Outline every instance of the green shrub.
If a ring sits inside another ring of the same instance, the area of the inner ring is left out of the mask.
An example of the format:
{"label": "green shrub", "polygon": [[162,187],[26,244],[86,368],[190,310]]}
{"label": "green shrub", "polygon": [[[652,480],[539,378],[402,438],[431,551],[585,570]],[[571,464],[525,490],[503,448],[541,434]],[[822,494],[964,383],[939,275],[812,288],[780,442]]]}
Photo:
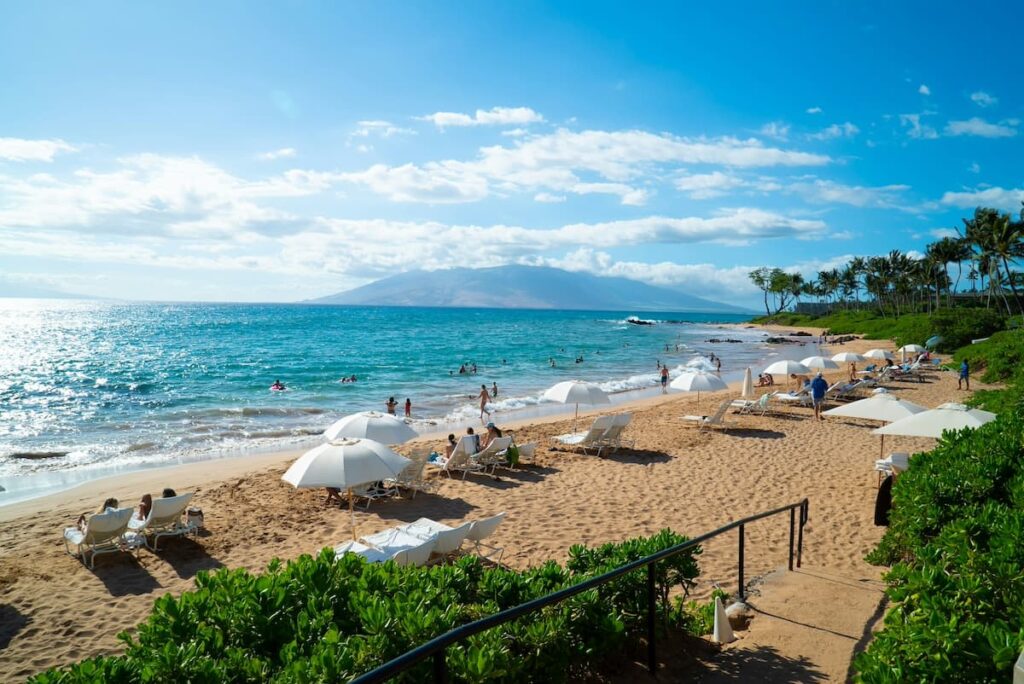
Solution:
{"label": "green shrub", "polygon": [[[273,561],[263,574],[228,569],[197,575],[196,588],[177,597],[165,595],[157,600],[149,617],[138,628],[135,636],[119,635],[127,646],[124,655],[89,659],[71,667],[45,672],[31,680],[37,684],[92,682],[312,682],[349,680],[455,627],[577,583],[627,561],[682,543],[685,538],[665,530],[650,538],[603,545],[595,549],[575,545],[566,569],[553,562],[526,571],[484,566],[478,557],[465,557],[450,565],[403,568],[392,563],[368,564],[352,554],[336,561],[330,550],[288,562]],[[643,630],[646,611],[646,572],[633,572],[599,588],[477,635],[447,652],[451,681],[563,681],[589,669],[624,646],[628,638]],[[669,619],[668,592],[681,588],[684,594],[698,574],[699,547],[658,565],[658,612]],[[400,681],[422,681],[429,677],[429,661],[407,672]]]}
{"label": "green shrub", "polygon": [[1024,420],[1018,412],[1009,412],[978,429],[946,434],[933,451],[914,456],[914,465],[895,482],[890,526],[869,561],[895,565],[887,575],[888,593],[894,605],[886,616],[884,629],[876,634],[868,649],[854,660],[857,682],[941,681],[946,682],[1007,682],[1011,667],[1024,645],[1024,449]]}
{"label": "green shrub", "polygon": [[968,360],[973,375],[988,383],[1007,383],[1003,389],[983,390],[977,391],[967,400],[968,404],[998,413],[1015,411],[1024,404],[1024,331],[1015,329],[996,333],[983,342],[968,345],[958,350],[954,356],[954,366],[958,366],[962,360]]}

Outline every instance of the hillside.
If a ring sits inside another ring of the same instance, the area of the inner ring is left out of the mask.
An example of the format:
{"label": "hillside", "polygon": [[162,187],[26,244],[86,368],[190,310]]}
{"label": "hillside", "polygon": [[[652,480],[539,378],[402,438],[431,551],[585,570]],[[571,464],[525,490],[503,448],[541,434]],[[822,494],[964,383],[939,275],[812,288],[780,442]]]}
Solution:
{"label": "hillside", "polygon": [[625,278],[603,277],[551,268],[513,265],[492,268],[405,272],[350,290],[309,301],[316,303],[358,305],[466,307],[603,310],[688,311],[741,312],[747,310],[666,288],[653,286]]}

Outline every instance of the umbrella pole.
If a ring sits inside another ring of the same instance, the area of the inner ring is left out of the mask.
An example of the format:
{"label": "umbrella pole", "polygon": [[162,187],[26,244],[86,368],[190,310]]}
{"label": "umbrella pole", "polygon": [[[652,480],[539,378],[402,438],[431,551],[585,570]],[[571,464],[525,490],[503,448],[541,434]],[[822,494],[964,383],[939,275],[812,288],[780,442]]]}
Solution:
{"label": "umbrella pole", "polygon": [[352,530],[352,538],[354,542],[357,538],[356,533],[356,525],[354,511],[354,501],[353,490],[349,486],[348,491],[350,514]]}
{"label": "umbrella pole", "polygon": [[579,404],[577,403],[575,404],[574,425],[573,430],[574,434],[577,430],[578,416],[578,408]]}

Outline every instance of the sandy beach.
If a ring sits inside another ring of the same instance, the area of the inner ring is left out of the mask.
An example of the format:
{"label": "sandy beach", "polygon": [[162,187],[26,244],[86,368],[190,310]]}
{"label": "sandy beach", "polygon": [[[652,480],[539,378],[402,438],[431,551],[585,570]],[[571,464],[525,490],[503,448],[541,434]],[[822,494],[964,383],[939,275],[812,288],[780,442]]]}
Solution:
{"label": "sandy beach", "polygon": [[[880,450],[867,422],[840,420],[814,421],[809,408],[773,405],[774,411],[765,417],[728,414],[729,430],[700,430],[680,419],[683,414],[710,414],[723,399],[739,396],[738,388],[709,395],[673,394],[644,399],[614,410],[635,413],[627,434],[637,445],[600,458],[551,449],[549,437],[572,430],[572,419],[558,416],[513,426],[517,443],[540,442],[535,464],[497,479],[472,475],[465,480],[444,480],[436,493],[375,503],[367,510],[357,509],[357,527],[364,535],[425,516],[450,524],[506,511],[509,516],[494,536],[507,564],[520,569],[551,559],[564,560],[570,544],[593,544],[649,534],[666,527],[693,536],[749,514],[808,498],[811,512],[805,539],[804,567],[856,573],[876,580],[881,573],[862,560],[881,534],[871,520],[877,481],[872,465]],[[0,508],[0,680],[11,681],[92,655],[118,652],[117,632],[130,628],[145,617],[156,597],[191,589],[197,572],[224,567],[260,570],[273,558],[290,559],[348,539],[349,512],[322,506],[322,491],[294,490],[279,478],[298,453],[293,451],[149,470],[92,482],[62,493]],[[158,553],[100,557],[94,573],[65,553],[61,533],[82,512],[93,509],[108,495],[133,504],[144,493],[170,486],[181,492],[196,491],[194,503],[205,511],[206,531],[196,540],[172,540]],[[788,519],[776,518],[747,529],[747,578],[767,573],[786,563]],[[735,592],[735,537],[729,536],[708,543],[702,557],[698,593],[706,594],[717,584]],[[924,383],[891,383],[891,391],[927,407],[963,399],[953,373],[932,371]],[[896,438],[886,447],[909,452],[932,447],[933,439]],[[891,344],[859,340],[827,349],[828,355]]]}

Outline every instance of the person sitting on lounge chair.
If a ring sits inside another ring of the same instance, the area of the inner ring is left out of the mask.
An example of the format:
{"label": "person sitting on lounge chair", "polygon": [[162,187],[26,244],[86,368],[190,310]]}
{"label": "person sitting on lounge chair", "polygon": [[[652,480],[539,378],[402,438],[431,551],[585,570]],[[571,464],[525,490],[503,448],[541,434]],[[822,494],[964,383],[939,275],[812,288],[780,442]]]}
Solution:
{"label": "person sitting on lounge chair", "polygon": [[807,386],[810,382],[810,379],[807,375],[792,373],[791,372],[790,377],[794,384],[794,390],[799,391],[803,389],[806,384]]}
{"label": "person sitting on lounge chair", "polygon": [[496,427],[496,425],[492,422],[488,422],[486,426],[487,432],[480,437],[480,445],[481,449],[485,449],[493,440],[502,437],[502,431]]}
{"label": "person sitting on lounge chair", "polygon": [[148,493],[143,495],[139,503],[135,516],[139,520],[146,520],[152,508],[153,502],[152,496]]}
{"label": "person sitting on lounge chair", "polygon": [[[112,497],[106,499],[100,507],[96,510],[94,514],[101,514],[106,512],[109,510],[116,510],[119,504],[118,499]],[[89,515],[84,513],[80,515],[76,524],[83,533],[87,531],[87,524]]]}

